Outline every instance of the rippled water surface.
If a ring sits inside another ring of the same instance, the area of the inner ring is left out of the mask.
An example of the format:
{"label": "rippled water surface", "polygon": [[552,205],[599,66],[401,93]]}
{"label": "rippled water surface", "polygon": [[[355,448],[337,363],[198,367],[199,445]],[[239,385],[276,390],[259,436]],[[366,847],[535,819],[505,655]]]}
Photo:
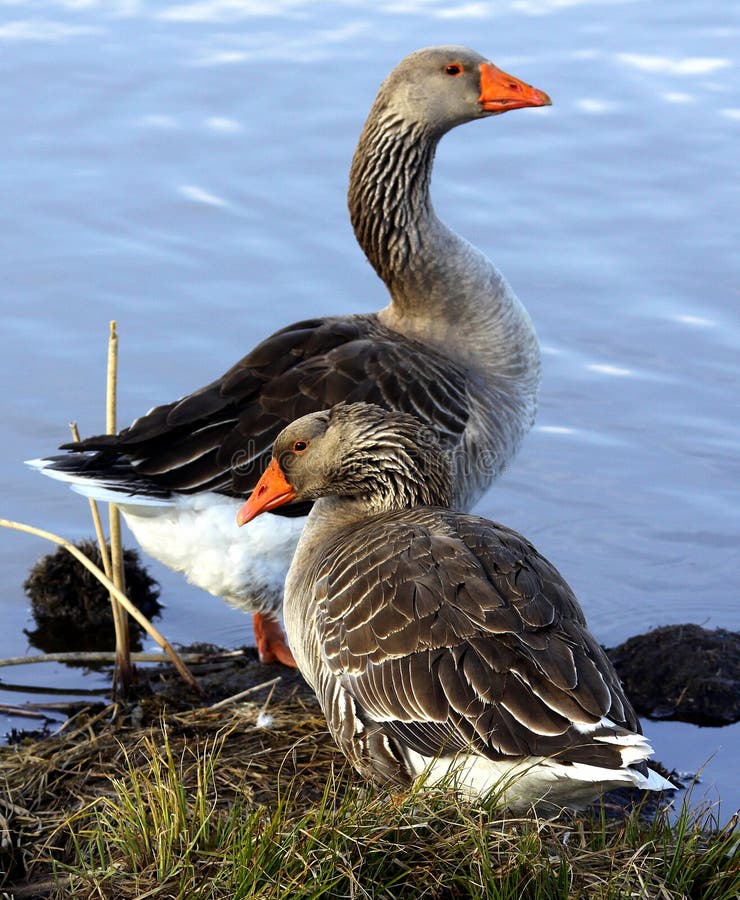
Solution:
{"label": "rippled water surface", "polygon": [[[0,48],[2,380],[1,513],[75,538],[91,533],[84,501],[19,464],[65,441],[70,418],[86,433],[102,431],[106,334],[109,320],[117,319],[121,336],[119,411],[121,424],[214,378],[271,330],[306,315],[373,310],[385,304],[384,290],[354,242],[345,207],[347,169],[357,136],[379,82],[402,56],[416,47],[440,43],[467,43],[553,96],[553,108],[521,111],[456,130],[440,146],[433,188],[438,213],[498,263],[533,316],[545,354],[539,421],[519,457],[477,510],[522,530],[556,563],[580,596],[594,633],[607,645],[660,624],[686,621],[738,629],[740,284],[737,248],[740,21],[735,1],[512,0],[508,2],[307,2],[170,1],[0,2]],[[243,644],[247,619],[153,563],[167,608],[161,627],[171,640]],[[710,793],[718,786],[727,810],[740,801],[732,760],[739,732],[649,722],[647,729],[663,761],[694,770],[716,753],[704,775]],[[48,548],[32,538],[0,533],[0,578],[4,616],[0,657],[25,653],[29,609],[21,586],[29,565]],[[41,666],[2,670],[3,682],[72,684],[73,673]],[[16,702],[24,696],[2,692],[0,702]]]}

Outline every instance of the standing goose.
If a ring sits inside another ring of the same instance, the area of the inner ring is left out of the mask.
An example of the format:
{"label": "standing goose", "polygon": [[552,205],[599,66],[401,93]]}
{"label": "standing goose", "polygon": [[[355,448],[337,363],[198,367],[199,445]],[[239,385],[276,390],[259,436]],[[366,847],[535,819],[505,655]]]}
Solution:
{"label": "standing goose", "polygon": [[360,773],[388,785],[408,785],[426,771],[432,781],[451,777],[460,790],[474,797],[499,786],[502,802],[518,811],[533,805],[578,806],[619,785],[658,790],[674,787],[644,764],[652,752],[610,662],[589,631],[577,599],[555,568],[522,536],[489,520],[449,510],[454,491],[448,459],[427,427],[413,417],[359,402],[308,415],[289,425],[275,441],[272,461],[239,514],[239,525],[291,501],[315,500],[286,580],[284,615],[289,641],[299,668],[316,693],[335,741]]}
{"label": "standing goose", "polygon": [[274,439],[290,420],[344,401],[369,401],[397,410],[416,414],[432,427],[454,459],[455,505],[467,509],[516,452],[534,417],[540,365],[536,335],[528,315],[500,273],[485,256],[445,226],[435,215],[428,190],[437,141],[454,126],[519,108],[549,105],[547,95],[508,75],[472,50],[450,46],[419,50],[403,60],[382,85],[359,140],[350,173],[349,208],[357,240],[390,293],[390,304],[378,313],[317,318],[291,325],[266,339],[216,381],[175,402],[155,408],[116,435],[92,437],[61,448],[77,452],[31,462],[46,474],[69,482],[82,494],[119,503],[126,521],[144,550],[204,589],[255,615],[255,635],[262,660],[292,662],[278,621],[284,578],[308,508],[294,507],[277,523],[272,517],[254,529],[247,546],[238,540],[233,517],[268,463]]}

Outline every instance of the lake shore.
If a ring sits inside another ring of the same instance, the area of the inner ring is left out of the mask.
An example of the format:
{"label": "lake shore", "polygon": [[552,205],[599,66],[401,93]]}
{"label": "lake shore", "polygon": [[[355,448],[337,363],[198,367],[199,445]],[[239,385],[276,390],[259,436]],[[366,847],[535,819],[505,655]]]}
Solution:
{"label": "lake shore", "polygon": [[262,667],[251,649],[239,656],[211,657],[192,667],[203,693],[184,687],[170,666],[141,667],[134,698],[126,703],[93,705],[70,718],[55,735],[0,747],[0,772],[7,790],[1,805],[3,896],[44,898],[407,897],[646,897],[687,896],[730,900],[740,888],[735,820],[721,828],[711,814],[630,809],[611,802],[582,814],[565,814],[555,821],[510,817],[493,805],[467,806],[443,791],[407,792],[390,796],[367,788],[346,765],[329,737],[315,698],[297,673],[279,666]]}

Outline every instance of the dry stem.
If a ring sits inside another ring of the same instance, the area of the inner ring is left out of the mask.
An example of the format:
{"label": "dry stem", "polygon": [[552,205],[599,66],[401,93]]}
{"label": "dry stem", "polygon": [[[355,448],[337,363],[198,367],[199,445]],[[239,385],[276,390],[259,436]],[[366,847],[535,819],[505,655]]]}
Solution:
{"label": "dry stem", "polygon": [[[120,686],[125,694],[131,683],[133,674],[131,659],[129,628],[125,610],[117,601],[116,596],[111,593],[111,602],[116,638],[117,674],[120,678]],[[106,406],[106,432],[111,435],[116,432],[117,364],[118,340],[116,322],[111,320],[108,350]],[[118,507],[114,504],[109,504],[109,527],[111,554],[111,580],[121,593],[125,591],[120,519]],[[114,677],[114,692],[118,686],[118,679]]]}

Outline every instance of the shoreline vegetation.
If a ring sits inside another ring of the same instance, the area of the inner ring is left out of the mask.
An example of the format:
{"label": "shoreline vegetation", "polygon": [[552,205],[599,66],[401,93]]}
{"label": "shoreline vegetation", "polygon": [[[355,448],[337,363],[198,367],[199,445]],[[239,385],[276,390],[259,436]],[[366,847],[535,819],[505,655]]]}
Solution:
{"label": "shoreline vegetation", "polygon": [[[740,893],[737,816],[721,827],[718,809],[690,810],[690,794],[670,810],[611,799],[580,814],[566,813],[555,820],[510,816],[490,803],[469,806],[444,789],[389,794],[367,787],[346,765],[329,736],[315,698],[297,673],[282,667],[262,667],[252,650],[226,657],[207,656],[207,648],[189,648],[204,655],[190,666],[202,686],[200,695],[184,685],[171,664],[139,668],[134,700],[90,706],[67,720],[57,733],[0,747],[0,872],[0,896],[14,898],[181,898],[187,900],[226,898],[567,898],[678,897],[729,900]],[[231,690],[234,702],[218,700]]]}

